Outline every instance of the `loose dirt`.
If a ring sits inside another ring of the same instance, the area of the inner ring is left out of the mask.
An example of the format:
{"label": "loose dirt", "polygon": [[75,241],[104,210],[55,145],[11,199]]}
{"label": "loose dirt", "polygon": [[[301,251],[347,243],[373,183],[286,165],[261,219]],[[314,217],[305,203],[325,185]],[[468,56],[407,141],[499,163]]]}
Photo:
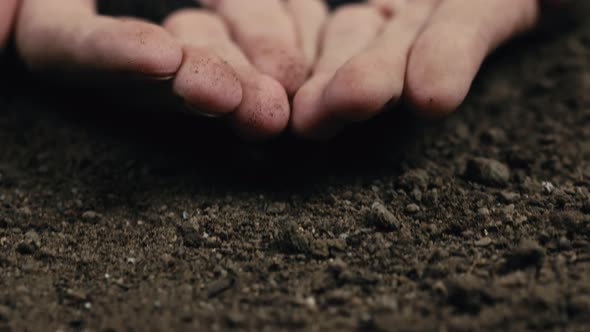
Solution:
{"label": "loose dirt", "polygon": [[454,116],[436,124],[420,124],[399,108],[329,143],[306,143],[287,137],[261,145],[242,143],[217,122],[202,122],[185,115],[130,112],[124,106],[106,106],[90,95],[32,80],[10,61],[4,64],[0,95],[0,331],[100,331],[223,330],[456,331],[589,330],[590,319],[590,23],[551,35],[533,36],[506,46],[486,64],[468,100]]}

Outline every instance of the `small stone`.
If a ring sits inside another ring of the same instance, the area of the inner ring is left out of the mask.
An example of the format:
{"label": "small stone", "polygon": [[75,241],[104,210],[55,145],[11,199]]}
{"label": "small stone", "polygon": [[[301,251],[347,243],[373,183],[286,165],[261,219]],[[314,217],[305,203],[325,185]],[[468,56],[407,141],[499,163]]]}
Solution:
{"label": "small stone", "polygon": [[285,250],[290,252],[301,253],[307,253],[311,251],[311,240],[309,234],[302,231],[297,223],[292,220],[288,219],[280,221],[280,232],[279,237],[280,243],[279,245]]}
{"label": "small stone", "polygon": [[485,207],[478,209],[477,213],[479,214],[477,215],[486,216],[490,216],[491,213],[489,209]]}
{"label": "small stone", "polygon": [[305,306],[310,310],[314,311],[317,310],[317,304],[315,298],[312,296],[310,296],[306,298],[305,297],[304,302]]}
{"label": "small stone", "polygon": [[555,186],[550,182],[546,181],[542,181],[541,185],[543,189],[543,192],[550,194],[555,190]]}
{"label": "small stone", "polygon": [[196,248],[200,247],[203,242],[203,238],[195,228],[187,226],[178,226],[177,231],[178,235],[182,238],[184,245],[188,247]]}
{"label": "small stone", "polygon": [[316,241],[312,235],[300,228],[296,222],[290,219],[284,219],[280,221],[280,231],[278,235],[278,246],[283,250],[288,253],[309,255],[313,257],[321,258],[325,258],[329,256],[329,249],[327,241]]}
{"label": "small stone", "polygon": [[97,222],[101,220],[102,219],[102,215],[94,211],[87,211],[82,214],[82,218],[84,221],[91,222]]}
{"label": "small stone", "polygon": [[25,233],[25,235],[26,242],[27,242],[33,245],[38,248],[39,248],[41,244],[41,240],[39,235],[36,231],[32,230],[31,230]]}
{"label": "small stone", "polygon": [[65,292],[64,297],[72,301],[82,303],[82,302],[86,302],[88,300],[88,296],[85,292],[78,290],[71,289],[67,289]]}
{"label": "small stone", "polygon": [[416,204],[408,204],[406,207],[406,212],[411,213],[416,213],[420,211],[420,207]]}
{"label": "small stone", "polygon": [[475,242],[475,245],[479,247],[487,247],[493,243],[492,239],[489,237],[484,237],[479,240]]}
{"label": "small stone", "polygon": [[182,218],[183,220],[187,220],[189,219],[189,215],[187,211],[183,211],[182,214]]}
{"label": "small stone", "polygon": [[519,195],[519,194],[511,192],[507,192],[503,191],[498,196],[498,198],[501,202],[506,203],[512,203],[516,201],[518,199]]}
{"label": "small stone", "polygon": [[420,189],[416,188],[414,188],[410,194],[413,199],[418,202],[421,202],[422,200],[422,191]]}
{"label": "small stone", "polygon": [[570,240],[567,237],[563,236],[561,237],[560,238],[558,244],[559,249],[562,250],[566,251],[572,249],[572,244]]}
{"label": "small stone", "polygon": [[515,206],[514,204],[510,204],[506,206],[502,209],[502,212],[506,215],[513,215],[515,212]]}
{"label": "small stone", "polygon": [[421,169],[413,169],[415,170],[410,170],[405,173],[399,177],[399,186],[407,191],[410,191],[416,188],[423,190],[427,189],[428,185],[429,178],[427,172]]}
{"label": "small stone", "polygon": [[520,287],[524,285],[528,282],[527,275],[522,271],[515,271],[517,272],[510,273],[504,276],[501,276],[496,279],[496,283],[498,286],[505,287]]}
{"label": "small stone", "polygon": [[470,158],[467,163],[466,169],[464,174],[466,178],[472,181],[480,183],[485,185],[492,186],[502,187],[508,184],[510,177],[510,169],[504,164],[496,160],[484,158]]}
{"label": "small stone", "polygon": [[388,231],[399,230],[401,226],[399,219],[382,204],[382,203],[376,202],[371,206],[371,208],[367,215],[367,223],[372,226],[387,230]]}

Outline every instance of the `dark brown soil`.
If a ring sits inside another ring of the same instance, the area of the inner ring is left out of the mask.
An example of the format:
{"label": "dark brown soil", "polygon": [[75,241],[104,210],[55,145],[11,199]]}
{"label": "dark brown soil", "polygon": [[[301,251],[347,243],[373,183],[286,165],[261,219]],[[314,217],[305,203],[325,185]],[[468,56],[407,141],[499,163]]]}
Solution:
{"label": "dark brown soil", "polygon": [[588,331],[590,320],[590,23],[560,36],[528,38],[506,47],[487,64],[470,97],[458,114],[436,125],[420,125],[397,109],[333,142],[320,144],[302,143],[288,137],[263,145],[241,144],[219,125],[179,115],[132,113],[121,107],[98,105],[93,97],[28,79],[18,68],[3,74],[0,100],[0,331],[55,331],[276,330],[400,331],[549,330]]}

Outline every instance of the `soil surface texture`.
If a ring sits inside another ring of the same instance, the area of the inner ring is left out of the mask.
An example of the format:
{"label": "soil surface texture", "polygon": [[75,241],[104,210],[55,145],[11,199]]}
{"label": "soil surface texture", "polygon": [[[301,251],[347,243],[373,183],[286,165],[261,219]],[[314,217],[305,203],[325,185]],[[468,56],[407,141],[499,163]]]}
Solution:
{"label": "soil surface texture", "polygon": [[0,86],[0,331],[204,331],[241,330],[264,331],[296,330],[317,331],[511,331],[536,330],[589,331],[590,319],[590,21],[555,33],[530,36],[506,46],[487,62],[466,102],[454,116],[435,124],[423,124],[411,118],[403,108],[390,109],[385,115],[328,143],[308,143],[289,137],[258,145],[239,142],[221,123],[195,119],[183,114],[133,111],[117,102],[108,105],[96,96],[48,81],[36,81],[12,61],[4,61]]}

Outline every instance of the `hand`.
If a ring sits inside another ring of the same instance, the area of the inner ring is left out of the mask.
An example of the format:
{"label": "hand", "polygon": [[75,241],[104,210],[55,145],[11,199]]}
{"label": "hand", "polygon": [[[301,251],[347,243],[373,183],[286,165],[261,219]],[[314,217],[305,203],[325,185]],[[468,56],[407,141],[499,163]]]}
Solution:
{"label": "hand", "polygon": [[368,120],[383,110],[385,104],[402,100],[420,114],[432,117],[444,115],[456,109],[466,97],[473,80],[486,56],[504,41],[535,26],[539,15],[539,6],[536,0],[372,0],[370,4],[343,6],[332,16],[327,24],[323,41],[323,51],[314,69],[313,77],[295,95],[291,121],[294,132],[307,138],[324,138],[331,137],[350,123]]}
{"label": "hand", "polygon": [[[291,114],[287,92],[294,93],[305,79],[309,65],[315,56],[318,36],[326,11],[318,0],[294,0],[283,5],[279,0],[260,0],[255,7],[251,2],[232,0],[217,3],[216,8],[230,24],[229,30],[219,16],[205,10],[187,9],[174,13],[160,26],[132,18],[117,18],[97,15],[95,0],[78,0],[69,2],[38,0],[21,0],[19,16],[16,26],[16,46],[19,54],[32,71],[80,77],[83,82],[93,81],[96,76],[107,77],[104,87],[117,83],[122,76],[145,82],[171,81],[171,89],[167,93],[180,97],[190,108],[211,116],[223,116],[246,139],[261,139],[276,135],[286,128]],[[315,12],[314,24],[302,24],[310,12]],[[246,52],[245,55],[230,36],[230,31]],[[9,3],[3,0],[4,7]],[[148,98],[145,93],[141,98]]]}

